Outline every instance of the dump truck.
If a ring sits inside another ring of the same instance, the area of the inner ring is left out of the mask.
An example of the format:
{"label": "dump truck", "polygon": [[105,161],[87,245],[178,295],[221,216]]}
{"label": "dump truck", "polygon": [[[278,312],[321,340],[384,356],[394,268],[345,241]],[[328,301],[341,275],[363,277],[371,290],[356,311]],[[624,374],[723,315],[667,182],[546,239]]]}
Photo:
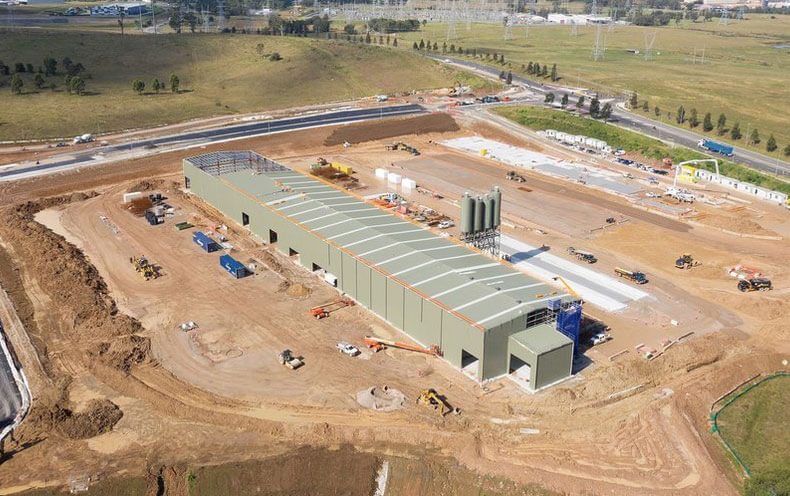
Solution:
{"label": "dump truck", "polygon": [[644,273],[637,271],[631,271],[617,267],[613,270],[617,276],[627,279],[638,284],[644,284],[649,282]]}
{"label": "dump truck", "polygon": [[579,259],[579,260],[584,261],[591,264],[597,262],[597,258],[591,253],[585,251],[577,250],[573,247],[569,247],[567,250],[568,254],[572,255]]}
{"label": "dump truck", "polygon": [[707,139],[702,139],[698,141],[698,146],[709,151],[723,155],[729,157],[733,157],[733,150],[734,150],[732,146],[726,145]]}
{"label": "dump truck", "polygon": [[679,269],[689,269],[700,264],[701,263],[695,260],[690,254],[682,254],[675,262],[675,267]]}
{"label": "dump truck", "polygon": [[304,365],[302,358],[294,355],[290,349],[285,349],[277,355],[279,362],[284,366],[290,369],[294,370]]}
{"label": "dump truck", "polygon": [[766,278],[752,278],[739,281],[737,286],[739,290],[743,292],[760,291],[767,291],[772,289],[772,284],[770,280]]}

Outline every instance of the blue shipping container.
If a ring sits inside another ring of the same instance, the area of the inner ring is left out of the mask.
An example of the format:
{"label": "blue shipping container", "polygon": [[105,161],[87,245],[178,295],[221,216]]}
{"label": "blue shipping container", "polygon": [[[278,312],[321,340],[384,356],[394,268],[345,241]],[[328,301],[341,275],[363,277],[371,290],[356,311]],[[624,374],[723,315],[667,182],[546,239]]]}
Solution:
{"label": "blue shipping container", "polygon": [[236,278],[242,278],[247,275],[247,271],[245,266],[227,254],[225,254],[220,256],[219,260],[222,267],[224,269]]}
{"label": "blue shipping container", "polygon": [[201,232],[193,232],[193,241],[205,251],[209,253],[216,251],[220,248],[219,244],[207,235]]}

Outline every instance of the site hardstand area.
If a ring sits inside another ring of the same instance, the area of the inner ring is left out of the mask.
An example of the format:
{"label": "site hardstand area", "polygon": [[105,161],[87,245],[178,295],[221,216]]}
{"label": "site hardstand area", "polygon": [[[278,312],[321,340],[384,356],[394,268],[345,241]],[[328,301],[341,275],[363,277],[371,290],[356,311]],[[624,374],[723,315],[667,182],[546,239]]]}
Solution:
{"label": "site hardstand area", "polygon": [[575,345],[578,341],[581,306],[571,295],[559,292],[553,286],[530,277],[495,258],[438,235],[426,228],[402,219],[390,211],[367,202],[329,184],[290,169],[252,152],[215,152],[183,160],[185,187],[227,216],[328,282],[423,345],[439,345],[446,360],[480,382],[512,373],[516,380],[533,392],[559,382],[571,376]]}

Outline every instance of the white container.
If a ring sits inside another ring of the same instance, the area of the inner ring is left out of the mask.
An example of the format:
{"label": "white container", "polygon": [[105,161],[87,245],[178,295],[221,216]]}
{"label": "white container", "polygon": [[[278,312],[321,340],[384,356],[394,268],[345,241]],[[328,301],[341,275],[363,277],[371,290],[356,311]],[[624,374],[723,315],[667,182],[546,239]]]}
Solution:
{"label": "white container", "polygon": [[388,183],[396,184],[400,184],[402,180],[402,176],[400,174],[394,173],[388,173],[387,180],[388,178]]}
{"label": "white container", "polygon": [[388,176],[388,172],[386,169],[380,168],[376,168],[375,171],[375,175],[377,178],[386,179]]}
{"label": "white container", "polygon": [[142,192],[133,192],[131,193],[124,193],[123,196],[123,201],[124,203],[128,203],[135,199],[142,198]]}
{"label": "white container", "polygon": [[403,189],[415,189],[417,185],[416,181],[408,178],[403,178],[401,184]]}

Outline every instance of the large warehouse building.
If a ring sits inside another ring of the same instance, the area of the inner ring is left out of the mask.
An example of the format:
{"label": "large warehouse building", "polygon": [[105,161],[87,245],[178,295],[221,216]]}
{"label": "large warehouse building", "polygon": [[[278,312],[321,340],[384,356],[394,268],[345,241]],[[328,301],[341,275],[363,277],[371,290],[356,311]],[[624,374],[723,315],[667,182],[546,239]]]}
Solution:
{"label": "large warehouse building", "polygon": [[572,297],[495,259],[446,238],[320,180],[292,170],[252,152],[213,152],[183,161],[185,186],[194,194],[313,272],[322,273],[327,281],[424,346],[439,345],[447,361],[481,381],[511,373],[534,392],[570,377],[581,310]]}

